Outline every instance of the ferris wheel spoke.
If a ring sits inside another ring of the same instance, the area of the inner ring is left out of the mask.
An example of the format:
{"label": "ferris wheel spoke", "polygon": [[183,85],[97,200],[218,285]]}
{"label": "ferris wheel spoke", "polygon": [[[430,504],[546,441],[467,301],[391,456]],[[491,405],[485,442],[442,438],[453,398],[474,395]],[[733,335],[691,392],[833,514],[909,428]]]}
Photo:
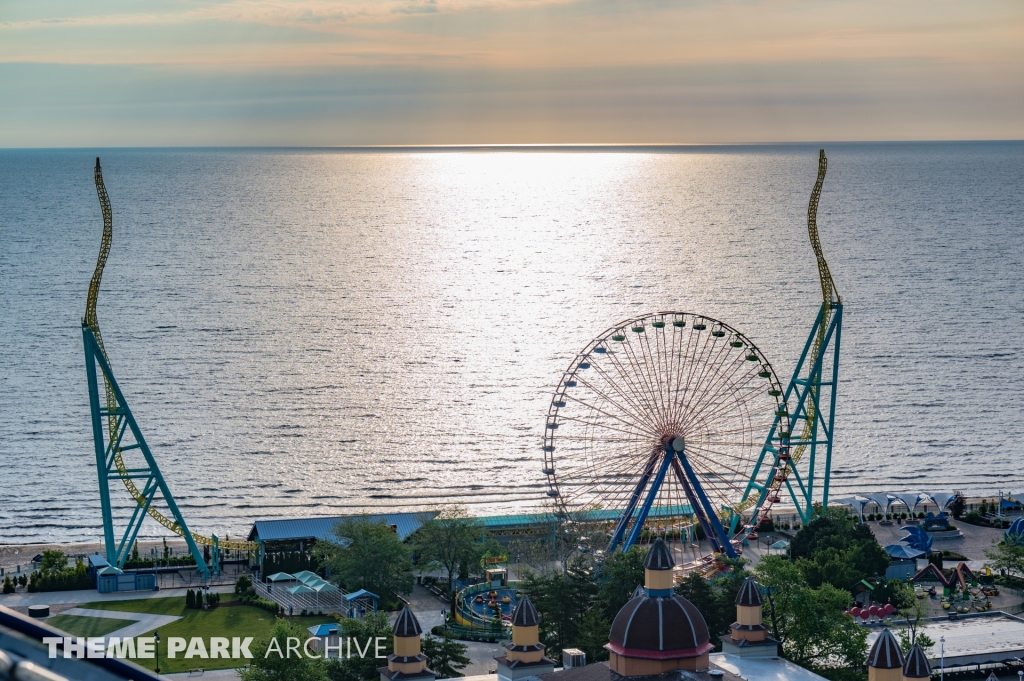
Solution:
{"label": "ferris wheel spoke", "polygon": [[[720,375],[715,383],[714,392],[711,392],[711,386],[705,385],[701,395],[692,396],[691,402],[716,404],[715,408],[705,411],[708,418],[723,409],[744,404],[758,395],[752,391],[748,391],[748,396],[741,396],[739,388],[740,384],[736,376],[737,370],[735,366],[728,375]],[[729,395],[729,399],[722,398]]]}
{"label": "ferris wheel spoke", "polygon": [[648,370],[648,378],[659,402],[661,413],[667,416],[668,412],[668,406],[665,393],[665,387],[662,380],[663,375],[660,364],[651,345],[651,336],[654,336],[656,346],[657,340],[663,336],[663,328],[659,329],[652,326],[653,332],[640,334],[639,345],[642,353],[644,354],[645,364]]}
{"label": "ferris wheel spoke", "polygon": [[706,345],[704,349],[706,359],[701,363],[702,369],[693,384],[693,389],[687,392],[687,399],[683,407],[684,413],[694,409],[694,404],[700,402],[716,384],[716,379],[723,379],[722,360],[723,351],[729,346],[725,345],[720,348],[715,348],[713,342],[710,348]]}
{"label": "ferris wheel spoke", "polygon": [[[633,418],[636,423],[642,423],[644,420],[640,413],[623,408],[622,405],[614,400],[603,391],[586,379],[577,376],[576,380],[589,390],[604,400],[607,404],[614,405],[623,413]],[[564,396],[580,403],[590,405],[578,397],[573,393],[567,391]],[[619,394],[626,400],[625,395]],[[591,367],[597,367],[593,363]]]}
{"label": "ferris wheel spoke", "polygon": [[[736,457],[730,457],[724,456],[719,452],[708,449],[698,448],[697,451],[706,454],[710,454],[715,456],[714,465],[723,468],[740,476],[746,476],[747,473],[727,464],[722,461],[725,459],[738,460],[743,463],[748,463],[749,459],[739,459]],[[707,474],[712,472],[710,465],[709,457],[701,457],[688,457],[688,459],[695,468],[703,468]]]}
{"label": "ferris wheel spoke", "polygon": [[[591,415],[595,414],[599,414],[624,425],[631,427],[635,430],[641,432],[653,432],[649,425],[636,421],[627,419],[632,414],[627,414],[625,418],[621,416],[613,414],[608,411],[574,396],[569,396],[567,393],[566,399],[587,409],[591,410]],[[560,411],[557,418],[560,419],[571,420],[570,417],[565,416],[564,412]]]}
{"label": "ferris wheel spoke", "polygon": [[[658,401],[656,392],[651,381],[646,365],[646,357],[638,358],[636,350],[633,346],[631,341],[627,341],[624,345],[624,354],[626,354],[632,368],[632,372],[639,377],[642,386],[648,397],[648,401],[653,411],[657,412],[659,421],[663,421],[663,414]],[[642,340],[638,340],[642,353]]]}
{"label": "ferris wheel spoke", "polygon": [[[701,415],[702,417],[701,422],[709,426],[712,424],[717,423],[720,419],[728,417],[730,413],[747,414],[751,403],[757,399],[757,395],[738,396],[731,400],[721,402],[711,409]],[[770,407],[773,411],[776,406],[772,403],[764,407],[761,411],[765,411]],[[772,421],[774,423],[774,410],[773,412]]]}
{"label": "ferris wheel spoke", "polygon": [[[620,351],[610,351],[606,353],[619,376],[621,383],[627,388],[634,397],[633,403],[640,411],[649,412],[650,401],[649,396],[646,395],[642,385],[637,385],[637,378],[634,372],[628,370],[619,359]],[[611,381],[610,378],[606,378],[610,385],[617,385],[617,382]],[[621,354],[626,354],[624,348]],[[629,341],[622,341],[623,345]]]}
{"label": "ferris wheel spoke", "polygon": [[[685,401],[677,404],[675,418],[681,418],[690,408],[691,396],[699,383],[699,379],[708,368],[708,362],[706,358],[710,335],[698,336],[691,332],[692,347],[688,347],[690,360],[684,390]],[[691,328],[695,322],[691,320]]]}
{"label": "ferris wheel spoke", "polygon": [[699,399],[715,399],[727,391],[731,392],[738,389],[741,385],[745,386],[749,392],[755,392],[751,384],[757,380],[752,366],[748,370],[749,366],[744,358],[735,358],[731,362],[721,364],[714,381],[709,379],[703,386]]}

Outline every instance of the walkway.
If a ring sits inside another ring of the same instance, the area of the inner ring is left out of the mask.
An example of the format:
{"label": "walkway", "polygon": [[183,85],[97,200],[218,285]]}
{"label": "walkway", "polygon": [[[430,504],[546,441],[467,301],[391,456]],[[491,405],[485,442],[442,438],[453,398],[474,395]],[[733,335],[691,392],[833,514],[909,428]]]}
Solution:
{"label": "walkway", "polygon": [[157,615],[153,614],[80,608],[73,608],[62,613],[65,615],[123,620],[127,622],[125,626],[110,633],[103,637],[106,641],[110,637],[115,636],[121,639],[141,636],[146,633],[170,624],[183,618],[179,616]]}
{"label": "walkway", "polygon": [[[73,605],[96,602],[109,601],[132,600],[185,596],[187,589],[179,588],[154,591],[141,591],[110,593],[100,593],[94,590],[83,590],[31,593],[24,591],[12,594],[0,595],[0,605],[14,609],[23,610],[32,605]],[[211,591],[219,593],[233,593],[234,589],[232,585],[211,587]]]}

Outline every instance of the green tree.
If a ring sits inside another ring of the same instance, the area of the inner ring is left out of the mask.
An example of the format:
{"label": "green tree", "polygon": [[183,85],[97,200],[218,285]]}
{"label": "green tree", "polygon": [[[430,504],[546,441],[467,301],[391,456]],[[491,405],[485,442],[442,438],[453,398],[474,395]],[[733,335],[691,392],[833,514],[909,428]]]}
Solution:
{"label": "green tree", "polygon": [[742,564],[737,564],[731,572],[717,577],[710,581],[695,572],[690,573],[676,588],[676,593],[691,602],[703,616],[708,627],[712,643],[720,647],[719,636],[728,633],[736,617],[735,600],[738,592],[748,574],[742,568]]}
{"label": "green tree", "polygon": [[322,658],[311,659],[303,655],[296,657],[294,652],[288,657],[287,638],[293,637],[304,643],[309,633],[298,627],[290,627],[286,621],[280,620],[273,628],[270,639],[257,641],[251,648],[253,656],[247,669],[238,670],[240,681],[327,681],[326,666]]}
{"label": "green tree", "polygon": [[15,593],[15,585],[12,581],[10,576],[6,575],[3,582],[2,593],[4,594]]}
{"label": "green tree", "polygon": [[195,602],[195,594],[192,589],[188,589],[186,593],[186,609],[193,609],[196,607]]}
{"label": "green tree", "polygon": [[853,518],[842,509],[831,508],[802,528],[791,542],[790,555],[796,561],[809,585],[815,588],[827,582],[838,588],[851,590],[857,582],[876,578],[883,575],[890,559],[888,555],[876,540],[868,525],[854,522]]}
{"label": "green tree", "polygon": [[479,561],[481,529],[478,521],[468,516],[465,509],[460,506],[448,506],[441,509],[440,513],[417,530],[413,538],[413,543],[421,561],[436,562],[445,568],[450,583],[452,577],[461,566],[468,570],[474,558]]}
{"label": "green tree", "polygon": [[46,550],[42,553],[42,557],[39,570],[44,573],[53,572],[58,572],[64,570],[68,565],[68,559],[62,551],[56,550]]}
{"label": "green tree", "polygon": [[802,573],[793,562],[782,556],[770,555],[762,557],[753,571],[755,579],[765,592],[764,601],[764,616],[772,638],[784,644],[788,638],[790,627],[794,618],[793,604],[795,595],[808,588]]}
{"label": "green tree", "polygon": [[923,632],[912,630],[907,628],[898,630],[897,635],[902,652],[906,655],[915,644],[919,645],[926,652],[933,646],[935,642]]}
{"label": "green tree", "polygon": [[393,593],[406,594],[411,592],[414,582],[412,561],[409,549],[388,526],[381,522],[374,522],[364,517],[343,520],[333,529],[335,540],[318,542],[316,550],[318,558],[330,568],[334,580],[347,590],[352,591],[363,588],[384,598]]}
{"label": "green tree", "polygon": [[610,619],[606,617],[603,610],[597,606],[588,610],[580,623],[575,646],[586,654],[586,660],[588,664],[603,661],[609,658],[608,652],[604,647],[608,642],[610,631]]}
{"label": "green tree", "polygon": [[466,656],[467,646],[458,642],[454,637],[449,629],[445,628],[440,637],[435,637],[429,634],[423,638],[422,645],[423,654],[427,657],[428,667],[441,679],[465,676],[460,671],[470,664],[471,660]]}
{"label": "green tree", "polygon": [[351,638],[353,649],[358,641],[360,646],[366,647],[369,640],[369,651],[365,657],[359,657],[354,650],[353,655],[347,658],[333,658],[326,664],[326,675],[330,681],[376,681],[381,677],[376,668],[387,665],[386,659],[375,657],[375,644],[377,639],[381,639],[381,654],[385,657],[393,652],[393,640],[390,621],[386,612],[378,612],[360,619],[344,618],[340,620],[340,635],[342,639]]}
{"label": "green tree", "polygon": [[1024,546],[1011,541],[1004,540],[997,543],[993,542],[993,550],[986,550],[985,555],[989,559],[985,566],[997,571],[1005,570],[1010,575],[1024,576]]}
{"label": "green tree", "polygon": [[952,501],[949,506],[949,510],[955,519],[959,519],[964,515],[966,508],[966,502],[964,497],[961,492],[956,492]]}
{"label": "green tree", "polygon": [[913,589],[910,585],[903,581],[898,579],[894,579],[877,585],[873,594],[879,603],[890,603],[897,612],[902,613],[905,609],[909,609],[919,604]]}
{"label": "green tree", "polygon": [[[601,567],[600,577],[601,581],[597,597],[596,604],[602,611],[603,617],[610,622],[622,607],[630,600],[635,589],[644,582],[644,561],[646,557],[646,551],[635,545],[625,552],[616,552],[607,557]],[[588,655],[588,662],[592,658]]]}
{"label": "green tree", "polygon": [[248,575],[240,575],[237,579],[235,584],[234,591],[235,594],[244,595],[248,593],[250,588],[252,588],[252,578]]}
{"label": "green tree", "polygon": [[578,556],[571,560],[565,572],[554,572],[550,574],[529,573],[524,580],[524,589],[529,595],[541,618],[539,632],[551,655],[559,656],[563,648],[577,646],[580,639],[581,625],[597,594],[598,588],[595,582],[593,568],[584,557]]}
{"label": "green tree", "polygon": [[830,584],[824,584],[818,588],[805,588],[794,594],[792,608],[793,617],[783,649],[786,657],[796,663],[825,675],[830,670],[858,667],[862,665],[867,653],[867,629],[857,624],[851,616],[843,612],[853,602],[849,592],[835,587]]}

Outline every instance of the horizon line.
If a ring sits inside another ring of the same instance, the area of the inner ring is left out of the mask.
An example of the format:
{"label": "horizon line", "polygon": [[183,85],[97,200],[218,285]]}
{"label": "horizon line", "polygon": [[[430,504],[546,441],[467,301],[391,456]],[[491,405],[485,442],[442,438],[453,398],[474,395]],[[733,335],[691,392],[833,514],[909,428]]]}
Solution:
{"label": "horizon line", "polygon": [[669,142],[645,143],[491,143],[469,144],[401,144],[333,145],[228,145],[96,146],[18,147],[0,147],[0,151],[78,151],[103,149],[127,151],[136,150],[321,150],[344,151],[401,151],[405,150],[426,151],[500,151],[571,150],[678,149],[746,147],[814,146],[829,145],[864,145],[1016,143],[1024,142],[1024,138],[1014,139],[985,138],[981,139],[882,140],[843,140],[722,143],[691,143]]}

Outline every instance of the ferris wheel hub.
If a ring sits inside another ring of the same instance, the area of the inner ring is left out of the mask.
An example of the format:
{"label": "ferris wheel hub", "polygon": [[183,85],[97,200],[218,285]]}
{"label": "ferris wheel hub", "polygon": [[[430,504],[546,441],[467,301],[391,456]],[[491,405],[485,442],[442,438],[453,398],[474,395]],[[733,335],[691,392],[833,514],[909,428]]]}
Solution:
{"label": "ferris wheel hub", "polygon": [[683,436],[678,436],[671,440],[671,444],[674,451],[679,452],[684,451],[685,446],[685,442]]}

